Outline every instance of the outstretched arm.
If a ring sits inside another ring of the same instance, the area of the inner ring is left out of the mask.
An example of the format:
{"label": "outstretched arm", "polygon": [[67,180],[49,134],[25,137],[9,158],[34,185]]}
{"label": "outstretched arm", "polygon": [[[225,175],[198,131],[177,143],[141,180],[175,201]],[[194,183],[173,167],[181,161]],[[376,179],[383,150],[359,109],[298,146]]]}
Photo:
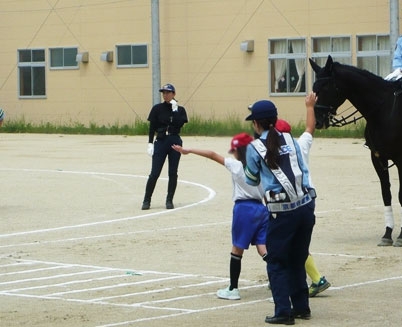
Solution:
{"label": "outstretched arm", "polygon": [[317,96],[314,92],[310,92],[306,97],[305,99],[306,113],[306,125],[305,132],[307,132],[313,135],[315,131],[315,125],[316,123],[314,111],[314,107],[317,100]]}
{"label": "outstretched arm", "polygon": [[177,151],[184,155],[191,153],[194,154],[213,160],[222,165],[224,165],[224,157],[214,152],[209,150],[195,149],[188,149],[184,148],[179,145],[172,145],[172,148]]}

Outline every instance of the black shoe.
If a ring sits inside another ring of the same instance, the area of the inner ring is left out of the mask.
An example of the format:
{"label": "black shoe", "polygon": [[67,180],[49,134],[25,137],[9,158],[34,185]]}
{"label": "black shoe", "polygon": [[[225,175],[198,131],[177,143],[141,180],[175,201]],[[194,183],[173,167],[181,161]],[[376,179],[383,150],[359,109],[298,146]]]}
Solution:
{"label": "black shoe", "polygon": [[273,324],[294,325],[295,324],[295,320],[294,320],[293,316],[267,316],[265,320],[266,323]]}
{"label": "black shoe", "polygon": [[141,207],[142,210],[146,210],[150,209],[150,201],[144,201],[142,205],[142,209]]}
{"label": "black shoe", "polygon": [[167,200],[166,203],[166,209],[174,209],[174,206],[172,200]]}
{"label": "black shoe", "polygon": [[299,319],[307,320],[311,319],[311,312],[310,310],[300,311],[296,311],[292,309],[292,311],[291,313],[294,318]]}

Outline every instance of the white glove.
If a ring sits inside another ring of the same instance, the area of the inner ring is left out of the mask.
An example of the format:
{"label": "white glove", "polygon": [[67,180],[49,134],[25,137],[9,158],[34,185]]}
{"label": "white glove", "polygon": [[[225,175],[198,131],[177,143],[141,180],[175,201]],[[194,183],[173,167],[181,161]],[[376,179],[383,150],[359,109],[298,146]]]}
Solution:
{"label": "white glove", "polygon": [[402,76],[402,72],[400,68],[395,69],[392,73],[391,73],[384,78],[386,80],[399,80]]}
{"label": "white glove", "polygon": [[172,104],[172,109],[173,111],[177,111],[178,109],[177,101],[173,99],[169,102]]}
{"label": "white glove", "polygon": [[148,143],[148,146],[147,151],[148,155],[152,157],[154,152],[154,144],[152,143]]}

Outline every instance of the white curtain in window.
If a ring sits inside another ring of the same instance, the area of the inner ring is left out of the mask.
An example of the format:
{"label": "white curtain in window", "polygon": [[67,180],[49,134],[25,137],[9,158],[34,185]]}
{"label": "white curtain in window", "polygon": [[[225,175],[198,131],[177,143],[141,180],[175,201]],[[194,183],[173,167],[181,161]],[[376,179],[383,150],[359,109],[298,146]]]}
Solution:
{"label": "white curtain in window", "polygon": [[330,43],[330,38],[321,38],[317,40],[317,47],[316,52],[327,52],[329,53],[331,48]]}
{"label": "white curtain in window", "polygon": [[[296,86],[294,90],[295,93],[300,92],[304,74],[305,74],[305,65],[306,61],[304,57],[300,59],[295,59],[295,63],[298,76],[298,81]],[[292,43],[293,52],[296,53],[302,53],[304,50],[304,40],[293,40]]]}
{"label": "white curtain in window", "polygon": [[[277,59],[273,60],[274,65],[274,69],[275,87],[275,93],[277,89],[278,91],[278,84],[281,78],[284,76],[286,68],[286,59]],[[274,53],[277,54],[282,54],[287,53],[287,45],[286,40],[277,40],[279,41],[275,41],[275,46]]]}
{"label": "white curtain in window", "polygon": [[332,51],[335,52],[341,52],[350,51],[350,45],[349,38],[347,37],[341,37],[337,38],[333,38],[332,41]]}
{"label": "white curtain in window", "polygon": [[[364,37],[362,43],[363,41],[362,48],[366,51],[375,51],[377,50],[377,46],[376,37]],[[376,60],[366,60],[364,69],[365,69],[371,72],[375,73],[377,70],[376,64]]]}
{"label": "white curtain in window", "polygon": [[[392,57],[386,56],[384,57],[386,58],[379,58],[378,69],[378,74],[381,76],[385,76],[389,73],[386,72],[390,72],[390,68],[392,61]],[[385,37],[379,37],[378,40],[378,44],[379,50],[384,49],[389,49],[389,39]]]}
{"label": "white curtain in window", "polygon": [[286,59],[276,59],[274,60],[275,78],[275,90],[276,92],[279,88],[279,82],[284,75],[285,75],[286,65]]}
{"label": "white curtain in window", "polygon": [[365,51],[377,51],[376,38],[375,36],[366,36],[364,37],[359,38],[359,41],[361,41],[361,49],[358,50]]}

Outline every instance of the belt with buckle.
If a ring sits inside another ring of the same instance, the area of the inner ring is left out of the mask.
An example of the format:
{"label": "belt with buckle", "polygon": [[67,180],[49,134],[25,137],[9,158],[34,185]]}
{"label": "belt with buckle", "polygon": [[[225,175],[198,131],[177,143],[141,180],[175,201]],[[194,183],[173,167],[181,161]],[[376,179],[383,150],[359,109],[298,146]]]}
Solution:
{"label": "belt with buckle", "polygon": [[290,211],[302,206],[310,202],[311,202],[312,198],[310,194],[308,193],[301,197],[301,198],[294,201],[280,202],[268,202],[267,205],[268,210],[272,213]]}

